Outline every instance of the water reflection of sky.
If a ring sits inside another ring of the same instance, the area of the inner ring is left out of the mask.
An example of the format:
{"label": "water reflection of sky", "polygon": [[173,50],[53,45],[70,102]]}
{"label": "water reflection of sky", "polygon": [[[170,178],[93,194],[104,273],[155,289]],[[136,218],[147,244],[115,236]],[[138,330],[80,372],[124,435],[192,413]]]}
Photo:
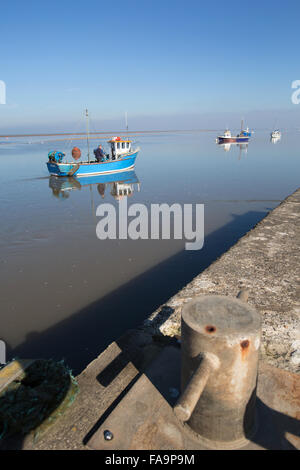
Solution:
{"label": "water reflection of sky", "polygon": [[[45,163],[48,151],[54,148],[71,151],[71,144],[62,142],[30,145],[0,145],[1,277],[1,338],[9,344],[9,354],[24,357],[66,357],[67,362],[77,370],[94,357],[112,340],[128,328],[136,326],[158,306],[185,284],[283,199],[297,188],[299,169],[298,134],[287,132],[276,145],[271,144],[268,132],[256,132],[246,148],[233,145],[229,148],[216,145],[214,133],[196,133],[175,135],[141,136],[137,138],[141,151],[136,164],[135,174],[140,186],[135,181],[129,203],[205,203],[205,245],[201,252],[184,252],[184,240],[137,240],[113,240],[101,241],[96,238],[96,208],[100,203],[109,202],[118,207],[114,182],[106,183],[104,192],[100,182],[68,182],[60,188],[53,188],[49,179]],[[85,151],[85,141],[76,141],[76,145]],[[92,141],[91,148],[96,147],[97,141]]]}

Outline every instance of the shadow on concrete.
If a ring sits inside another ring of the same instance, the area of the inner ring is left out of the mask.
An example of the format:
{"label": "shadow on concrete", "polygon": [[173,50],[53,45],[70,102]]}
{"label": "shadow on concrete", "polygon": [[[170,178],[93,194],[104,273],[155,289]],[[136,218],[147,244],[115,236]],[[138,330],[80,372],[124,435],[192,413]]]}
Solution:
{"label": "shadow on concrete", "polygon": [[28,358],[51,358],[55,360],[64,359],[75,375],[81,372],[86,366],[90,362],[113,341],[129,329],[136,328],[155,310],[206,268],[233,245],[262,219],[266,216],[267,212],[250,211],[242,215],[232,215],[232,221],[206,237],[203,249],[198,251],[182,251],[132,280],[108,295],[89,305],[64,320],[42,332],[32,332],[28,334],[24,342],[15,348],[7,348],[7,360],[15,357]]}
{"label": "shadow on concrete", "polygon": [[251,442],[255,443],[264,448],[270,450],[276,450],[280,449],[289,450],[298,450],[287,438],[287,433],[288,433],[300,438],[300,421],[287,415],[277,411],[269,407],[261,400],[257,397],[256,404],[258,419],[258,432],[251,438]]}

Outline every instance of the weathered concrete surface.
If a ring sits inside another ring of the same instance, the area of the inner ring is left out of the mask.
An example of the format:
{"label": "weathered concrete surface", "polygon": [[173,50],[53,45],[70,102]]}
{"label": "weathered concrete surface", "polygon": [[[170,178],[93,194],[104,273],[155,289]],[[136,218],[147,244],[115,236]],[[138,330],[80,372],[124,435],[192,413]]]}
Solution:
{"label": "weathered concrete surface", "polygon": [[241,288],[250,288],[249,301],[262,315],[262,338],[261,359],[272,365],[294,372],[299,372],[300,366],[300,188],[269,214],[255,227],[202,273],[171,299],[161,308],[154,312],[145,323],[145,328],[155,334],[162,334],[166,336],[180,336],[180,316],[182,305],[199,295],[208,294],[218,294],[236,296]]}

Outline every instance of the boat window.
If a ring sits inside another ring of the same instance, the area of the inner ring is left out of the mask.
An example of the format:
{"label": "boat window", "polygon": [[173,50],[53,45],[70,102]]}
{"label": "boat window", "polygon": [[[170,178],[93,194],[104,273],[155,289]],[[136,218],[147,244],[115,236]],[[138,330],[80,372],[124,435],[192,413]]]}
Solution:
{"label": "boat window", "polygon": [[125,143],[123,141],[122,143],[122,149],[126,148],[125,147]]}
{"label": "boat window", "polygon": [[117,143],[117,148],[120,149],[120,143]]}

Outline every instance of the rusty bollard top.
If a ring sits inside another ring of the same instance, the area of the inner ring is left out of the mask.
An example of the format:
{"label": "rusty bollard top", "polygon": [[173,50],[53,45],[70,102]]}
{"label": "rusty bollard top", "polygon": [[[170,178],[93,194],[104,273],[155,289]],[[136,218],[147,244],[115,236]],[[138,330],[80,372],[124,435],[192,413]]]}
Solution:
{"label": "rusty bollard top", "polygon": [[175,408],[175,413],[200,435],[207,439],[220,442],[241,440],[247,437],[254,425],[254,412],[258,359],[261,331],[261,321],[260,314],[252,307],[241,300],[224,296],[213,295],[199,297],[184,306],[182,312],[182,336],[181,340],[182,348],[182,394]]}
{"label": "rusty bollard top", "polygon": [[231,340],[235,341],[239,338],[255,335],[260,332],[261,326],[261,319],[260,315],[254,308],[238,299],[234,298],[216,295],[204,296],[198,297],[184,306],[182,312],[182,319],[192,330],[196,331],[201,335],[207,336],[211,338],[218,338],[222,340]]}

